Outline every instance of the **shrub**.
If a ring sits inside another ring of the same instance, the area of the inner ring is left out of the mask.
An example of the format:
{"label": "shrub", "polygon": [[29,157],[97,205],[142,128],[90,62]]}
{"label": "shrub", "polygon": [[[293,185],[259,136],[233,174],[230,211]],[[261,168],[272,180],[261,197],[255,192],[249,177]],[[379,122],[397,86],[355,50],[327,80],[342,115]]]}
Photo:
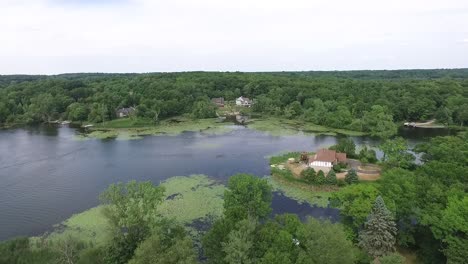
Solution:
{"label": "shrub", "polygon": [[317,182],[317,176],[315,170],[312,168],[307,168],[301,172],[301,177],[308,183],[313,184]]}
{"label": "shrub", "polygon": [[326,180],[324,172],[321,170],[319,170],[317,174],[316,181],[317,184],[321,185],[326,183]]}
{"label": "shrub", "polygon": [[327,175],[326,180],[326,184],[335,185],[337,184],[336,172],[335,174],[334,170],[330,170]]}
{"label": "shrub", "polygon": [[338,179],[337,182],[337,186],[342,187],[346,186],[346,182],[342,179]]}
{"label": "shrub", "polygon": [[358,156],[361,162],[366,163],[375,163],[377,160],[376,154],[375,150],[371,149],[368,149],[367,146],[364,146],[364,148],[360,150],[359,155],[360,156]]}

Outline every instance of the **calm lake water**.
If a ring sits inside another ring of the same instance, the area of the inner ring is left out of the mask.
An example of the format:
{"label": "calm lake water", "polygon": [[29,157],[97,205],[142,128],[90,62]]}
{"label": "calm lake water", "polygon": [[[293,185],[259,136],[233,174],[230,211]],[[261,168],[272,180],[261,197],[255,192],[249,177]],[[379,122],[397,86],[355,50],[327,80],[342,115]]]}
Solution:
{"label": "calm lake water", "polygon": [[[210,135],[189,132],[176,136],[149,136],[139,140],[122,141],[118,140],[96,140],[74,141],[75,129],[66,127],[41,126],[37,127],[9,130],[0,130],[0,240],[22,235],[28,236],[41,234],[72,215],[98,205],[98,194],[110,184],[120,181],[139,180],[150,180],[156,184],[170,177],[194,174],[205,174],[224,183],[234,173],[249,173],[261,176],[270,174],[266,156],[282,151],[303,150],[311,151],[334,144],[338,138],[331,136],[297,135],[293,136],[273,136],[238,126],[234,131],[221,135]],[[275,194],[273,201],[274,213],[298,213],[301,217],[310,216],[338,219],[338,210],[331,208],[317,208],[299,204],[289,198]],[[436,130],[426,131],[405,129],[400,132],[413,144],[422,141],[424,136],[447,134],[446,130]],[[377,140],[364,137],[353,137],[357,144],[378,144]]]}

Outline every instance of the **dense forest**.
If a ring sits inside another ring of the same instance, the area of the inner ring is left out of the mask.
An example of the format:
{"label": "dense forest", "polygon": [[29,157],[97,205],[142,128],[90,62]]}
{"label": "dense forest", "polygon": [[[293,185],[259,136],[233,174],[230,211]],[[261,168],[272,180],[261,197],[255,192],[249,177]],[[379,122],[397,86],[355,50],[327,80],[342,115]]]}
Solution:
{"label": "dense forest", "polygon": [[308,72],[232,73],[202,72],[130,74],[67,74],[52,76],[34,76],[22,75],[0,76],[0,124],[9,125],[45,122],[58,119],[99,123],[116,118],[115,110],[124,107],[137,107],[136,116],[154,121],[178,115],[190,114],[196,118],[206,118],[215,116],[209,100],[215,97],[223,97],[229,101],[243,95],[254,99],[253,111],[264,116],[275,116],[299,119],[319,125],[365,132],[378,136],[387,137],[395,133],[397,122],[435,119],[442,124],[463,126],[468,120],[468,69],[449,70],[356,71],[340,72]]}

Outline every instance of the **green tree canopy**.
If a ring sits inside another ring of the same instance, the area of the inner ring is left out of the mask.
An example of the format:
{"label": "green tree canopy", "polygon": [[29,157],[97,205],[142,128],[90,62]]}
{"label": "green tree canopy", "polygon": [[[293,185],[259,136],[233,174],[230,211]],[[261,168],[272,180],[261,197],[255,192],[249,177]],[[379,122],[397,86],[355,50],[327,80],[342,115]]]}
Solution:
{"label": "green tree canopy", "polygon": [[408,168],[412,165],[415,158],[414,155],[408,152],[409,151],[407,143],[403,138],[399,137],[394,139],[384,141],[384,143],[380,145],[380,149],[384,152],[383,160],[387,166],[393,167]]}
{"label": "green tree canopy", "polygon": [[240,220],[250,217],[256,219],[256,218],[263,219],[269,215],[271,211],[272,191],[271,187],[265,179],[261,179],[255,176],[247,174],[238,174],[230,177],[227,188],[224,195],[224,205],[226,217],[231,219]]}
{"label": "green tree canopy", "polygon": [[363,248],[372,256],[376,258],[384,256],[395,251],[396,238],[397,228],[391,213],[386,207],[382,197],[378,196],[375,201],[375,203],[369,216],[364,225],[364,229],[359,232],[359,246]]}
{"label": "green tree canopy", "polygon": [[345,232],[341,225],[333,224],[327,221],[321,222],[313,218],[309,218],[305,224],[299,229],[297,236],[299,251],[298,258],[296,263],[323,263],[338,264],[355,263],[355,250],[350,240],[348,240]]}

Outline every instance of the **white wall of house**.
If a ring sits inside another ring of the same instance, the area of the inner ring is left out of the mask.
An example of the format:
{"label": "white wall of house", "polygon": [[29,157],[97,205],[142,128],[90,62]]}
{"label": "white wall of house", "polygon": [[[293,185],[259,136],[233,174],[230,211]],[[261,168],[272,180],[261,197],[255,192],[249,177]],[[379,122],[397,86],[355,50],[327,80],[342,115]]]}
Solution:
{"label": "white wall of house", "polygon": [[317,161],[314,161],[308,165],[311,166],[324,167],[328,167],[328,168],[332,167],[332,163],[331,162]]}
{"label": "white wall of house", "polygon": [[236,105],[241,106],[249,106],[251,105],[250,101],[245,100],[240,98],[237,98],[236,101]]}

